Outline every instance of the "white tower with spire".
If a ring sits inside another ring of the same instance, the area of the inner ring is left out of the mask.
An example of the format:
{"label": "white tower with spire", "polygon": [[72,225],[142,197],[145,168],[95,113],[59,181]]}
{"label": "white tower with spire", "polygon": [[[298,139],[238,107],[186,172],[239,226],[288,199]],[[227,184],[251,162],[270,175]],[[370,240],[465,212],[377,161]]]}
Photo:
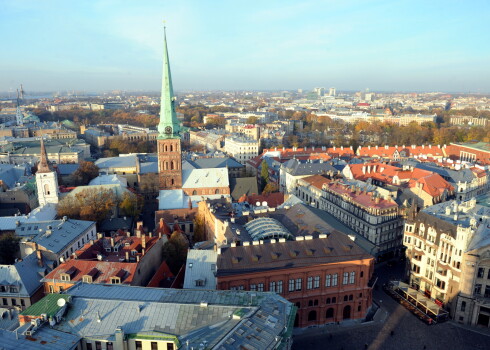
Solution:
{"label": "white tower with spire", "polygon": [[38,196],[38,202],[41,207],[49,203],[57,204],[59,200],[59,190],[58,185],[57,176],[56,172],[52,170],[50,166],[48,161],[46,149],[44,143],[42,136],[41,139],[41,150],[40,161],[38,165],[38,169],[36,173],[36,181]]}

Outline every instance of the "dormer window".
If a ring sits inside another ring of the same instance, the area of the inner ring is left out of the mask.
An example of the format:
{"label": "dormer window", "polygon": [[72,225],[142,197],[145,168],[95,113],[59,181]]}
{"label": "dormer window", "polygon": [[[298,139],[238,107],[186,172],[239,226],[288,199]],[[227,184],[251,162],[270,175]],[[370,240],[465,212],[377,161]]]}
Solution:
{"label": "dormer window", "polygon": [[61,274],[60,273],[60,277],[62,281],[69,281],[71,280],[70,275],[69,275],[65,273]]}
{"label": "dormer window", "polygon": [[10,293],[18,293],[19,289],[18,291],[18,286],[10,286]]}
{"label": "dormer window", "polygon": [[83,282],[86,283],[91,283],[93,282],[92,277],[92,276],[85,275],[84,277],[83,275]]}
{"label": "dormer window", "polygon": [[118,277],[111,277],[111,284],[121,284],[121,279]]}

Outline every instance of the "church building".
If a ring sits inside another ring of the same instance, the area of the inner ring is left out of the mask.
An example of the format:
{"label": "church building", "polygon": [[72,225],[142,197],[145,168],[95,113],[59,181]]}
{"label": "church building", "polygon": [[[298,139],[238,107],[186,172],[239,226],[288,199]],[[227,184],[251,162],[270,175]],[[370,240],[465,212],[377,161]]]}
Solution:
{"label": "church building", "polygon": [[50,166],[48,160],[46,149],[44,143],[43,139],[41,136],[40,151],[40,161],[38,165],[38,169],[36,173],[36,182],[38,194],[38,198],[39,206],[42,207],[47,204],[58,204],[59,192],[57,174]]}
{"label": "church building", "polygon": [[164,33],[164,55],[160,114],[160,121],[158,127],[159,135],[157,141],[159,181],[159,210],[170,209],[181,209],[196,206],[198,202],[206,198],[213,199],[230,197],[230,192],[228,176],[228,170],[224,168],[182,170],[182,155],[180,131],[180,123],[177,118],[175,108],[175,98],[173,90],[166,38]]}

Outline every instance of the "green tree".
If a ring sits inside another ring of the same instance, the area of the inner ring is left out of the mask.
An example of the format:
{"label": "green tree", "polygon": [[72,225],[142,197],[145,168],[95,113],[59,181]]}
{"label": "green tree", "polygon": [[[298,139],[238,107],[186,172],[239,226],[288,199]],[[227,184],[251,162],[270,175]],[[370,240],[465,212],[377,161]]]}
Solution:
{"label": "green tree", "polygon": [[269,181],[269,168],[267,163],[264,159],[261,164],[261,181],[262,189],[266,186]]}
{"label": "green tree", "polygon": [[264,188],[262,192],[262,194],[268,194],[279,191],[278,190],[278,186],[277,184],[273,182],[269,182]]}
{"label": "green tree", "polygon": [[14,264],[15,260],[19,253],[19,244],[20,238],[13,233],[8,233],[0,236],[0,264]]}
{"label": "green tree", "polygon": [[205,227],[204,219],[201,215],[197,215],[194,220],[193,223],[194,230],[193,239],[194,243],[197,242],[205,241],[206,240]]}

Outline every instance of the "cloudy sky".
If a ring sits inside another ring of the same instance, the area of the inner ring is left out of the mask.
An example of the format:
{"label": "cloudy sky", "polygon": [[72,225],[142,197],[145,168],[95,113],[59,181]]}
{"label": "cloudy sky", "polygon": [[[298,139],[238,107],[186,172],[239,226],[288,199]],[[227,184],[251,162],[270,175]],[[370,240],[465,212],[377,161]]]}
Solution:
{"label": "cloudy sky", "polygon": [[29,91],[48,91],[69,89],[95,91],[118,89],[131,90],[158,90],[160,86],[163,32],[162,20],[166,20],[168,44],[175,90],[239,90],[243,89],[274,90],[335,86],[339,90],[409,91],[490,92],[490,1],[424,0],[302,1],[180,0],[140,1],[108,0],[100,1],[0,0],[0,32],[2,36],[0,55],[0,92],[14,89],[21,83]]}

